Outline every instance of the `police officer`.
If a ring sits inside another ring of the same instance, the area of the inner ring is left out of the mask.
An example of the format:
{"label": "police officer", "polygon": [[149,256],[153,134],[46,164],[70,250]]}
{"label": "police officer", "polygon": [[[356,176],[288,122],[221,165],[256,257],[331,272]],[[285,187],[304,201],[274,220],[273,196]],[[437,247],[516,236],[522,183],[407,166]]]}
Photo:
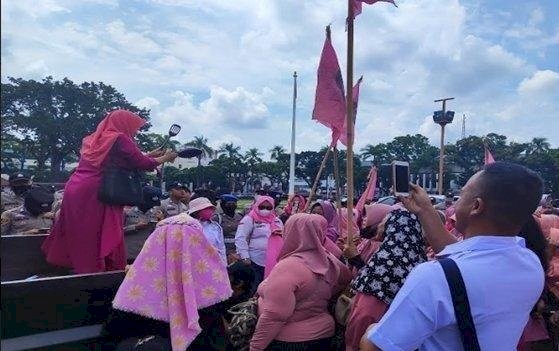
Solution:
{"label": "police officer", "polygon": [[13,174],[9,176],[9,188],[2,190],[1,197],[1,205],[2,211],[10,210],[22,206],[24,202],[24,196],[25,192],[31,188],[31,178],[27,175],[21,172]]}
{"label": "police officer", "polygon": [[24,204],[18,207],[3,212],[1,216],[1,235],[26,234],[34,234],[47,233],[52,224],[52,219],[44,215],[51,211],[54,198],[52,194],[45,190],[40,188],[32,188],[25,193],[24,198]]}
{"label": "police officer", "polygon": [[165,217],[165,218],[177,215],[184,212],[188,212],[188,207],[183,201],[190,197],[190,191],[187,186],[179,182],[174,182],[169,186],[168,190],[169,194],[169,198],[161,201],[161,209]]}
{"label": "police officer", "polygon": [[231,253],[236,253],[235,239],[235,235],[240,222],[243,217],[237,210],[237,206],[238,198],[231,194],[223,194],[220,199],[219,207],[221,211],[215,214],[212,220],[218,223],[222,227],[228,258]]}

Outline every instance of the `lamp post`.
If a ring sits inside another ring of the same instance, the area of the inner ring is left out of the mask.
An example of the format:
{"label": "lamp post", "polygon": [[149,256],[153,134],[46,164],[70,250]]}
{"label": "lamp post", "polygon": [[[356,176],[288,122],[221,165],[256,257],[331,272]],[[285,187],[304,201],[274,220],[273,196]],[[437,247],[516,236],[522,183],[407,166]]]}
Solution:
{"label": "lamp post", "polygon": [[442,102],[442,110],[435,111],[433,115],[433,119],[435,123],[441,125],[441,140],[440,144],[439,167],[439,176],[438,191],[439,195],[443,195],[443,184],[444,154],[444,133],[446,124],[452,123],[454,116],[454,111],[446,111],[446,101],[455,99],[453,97],[451,98],[445,98],[436,100],[433,102]]}

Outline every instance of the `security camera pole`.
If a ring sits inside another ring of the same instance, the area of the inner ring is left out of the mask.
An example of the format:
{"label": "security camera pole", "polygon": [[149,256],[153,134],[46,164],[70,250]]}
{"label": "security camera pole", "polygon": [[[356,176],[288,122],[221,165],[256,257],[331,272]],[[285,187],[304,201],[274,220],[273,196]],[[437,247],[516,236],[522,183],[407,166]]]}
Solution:
{"label": "security camera pole", "polygon": [[454,115],[454,111],[446,111],[446,101],[455,99],[452,97],[450,98],[445,98],[436,100],[433,102],[442,102],[442,110],[435,111],[433,117],[434,122],[440,125],[441,127],[440,155],[439,156],[439,174],[438,191],[439,195],[443,195],[443,188],[444,180],[443,182],[444,159],[444,141],[445,125],[453,122]]}

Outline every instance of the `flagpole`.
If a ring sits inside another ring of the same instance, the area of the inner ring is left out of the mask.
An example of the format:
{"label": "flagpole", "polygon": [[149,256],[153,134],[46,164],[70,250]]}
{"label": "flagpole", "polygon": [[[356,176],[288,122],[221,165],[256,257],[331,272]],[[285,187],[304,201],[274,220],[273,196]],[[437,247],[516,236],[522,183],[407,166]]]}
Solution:
{"label": "flagpole", "polygon": [[295,188],[295,148],[296,126],[296,111],[297,89],[297,73],[296,70],[293,74],[293,96],[292,117],[291,140],[290,168],[289,171],[289,190],[288,192],[289,196],[293,196],[295,192],[294,190]]}
{"label": "flagpole", "polygon": [[353,170],[353,150],[354,128],[353,99],[353,55],[354,33],[354,11],[353,4],[354,0],[348,0],[347,35],[347,73],[346,82],[347,86],[346,91],[346,105],[347,109],[346,113],[347,135],[347,158],[346,162],[347,180],[347,208],[348,222],[347,245],[354,247],[353,236],[353,201],[354,193]]}
{"label": "flagpole", "polygon": [[[338,216],[340,219],[342,215],[341,210],[342,206],[341,205],[341,185],[339,167],[339,153],[337,147],[334,147],[333,152],[333,158],[335,183],[335,187],[337,195],[336,198],[336,206],[338,214]],[[340,234],[341,232],[341,221],[338,221],[338,230]]]}
{"label": "flagpole", "polygon": [[304,212],[306,212],[310,206],[311,201],[312,203],[312,198],[315,193],[322,173],[324,169],[329,156],[331,150],[331,146],[328,146],[328,147],[322,161],[312,186],[311,190],[309,194],[309,198],[305,206]]}

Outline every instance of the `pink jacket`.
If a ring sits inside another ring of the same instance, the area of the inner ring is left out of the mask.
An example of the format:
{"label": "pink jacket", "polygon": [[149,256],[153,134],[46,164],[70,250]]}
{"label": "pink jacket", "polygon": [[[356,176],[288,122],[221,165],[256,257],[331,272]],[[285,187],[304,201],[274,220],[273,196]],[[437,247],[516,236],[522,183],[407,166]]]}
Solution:
{"label": "pink jacket", "polygon": [[269,277],[258,287],[259,302],[258,300],[259,319],[250,346],[251,351],[264,350],[274,340],[289,342],[300,342],[325,338],[334,336],[335,323],[327,309],[329,300],[345,288],[351,280],[351,272],[339,261],[340,272],[336,285],[332,286],[313,272],[297,257],[289,257],[278,262]]}

